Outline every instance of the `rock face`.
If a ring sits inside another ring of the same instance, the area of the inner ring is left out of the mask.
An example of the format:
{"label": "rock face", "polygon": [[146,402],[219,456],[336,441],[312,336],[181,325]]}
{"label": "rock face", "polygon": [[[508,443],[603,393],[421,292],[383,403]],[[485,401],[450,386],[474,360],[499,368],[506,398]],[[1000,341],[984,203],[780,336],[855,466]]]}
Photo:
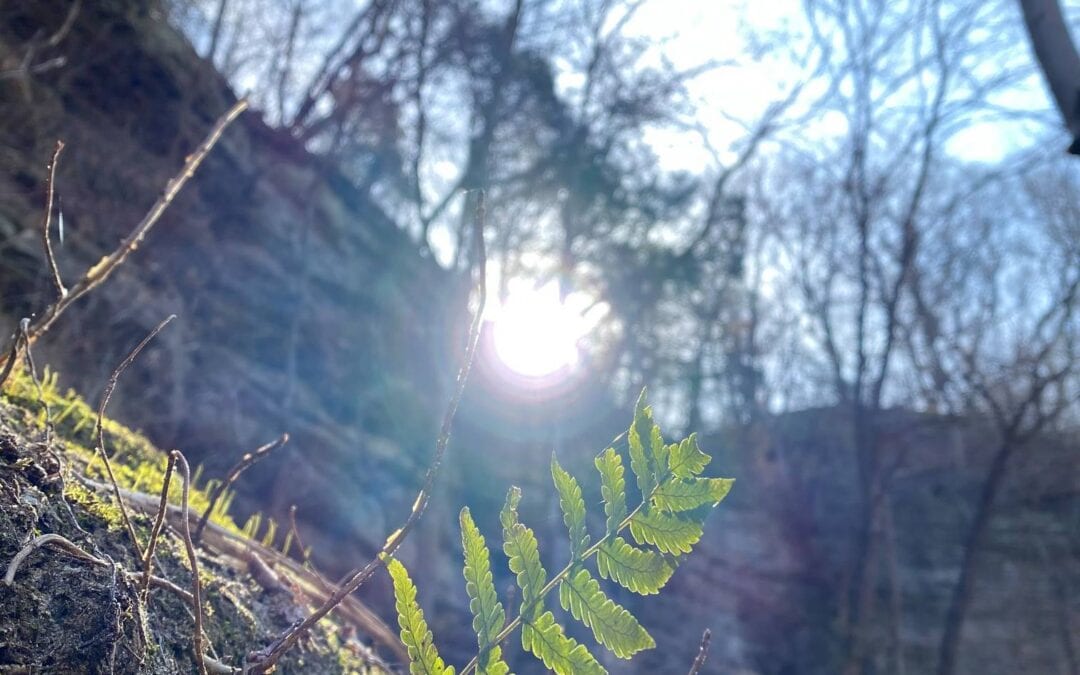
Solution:
{"label": "rock face", "polygon": [[[180,315],[122,379],[109,412],[145,432],[162,447],[180,447],[211,476],[222,474],[240,455],[288,430],[294,440],[276,457],[256,467],[240,486],[239,511],[260,509],[280,518],[294,502],[321,556],[350,561],[386,529],[381,503],[406,509],[420,453],[428,451],[442,407],[443,373],[454,368],[441,354],[448,316],[459,316],[464,285],[423,257],[371,200],[289,138],[267,128],[253,112],[240,117],[139,250],[113,278],[71,310],[36,347],[39,357],[62,372],[62,380],[95,400],[113,367],[146,332],[171,312]],[[61,27],[70,2],[5,3],[0,12],[0,70],[16,69],[35,44],[34,65],[62,55],[64,66],[0,80],[0,326],[7,337],[18,319],[44,309],[53,299],[40,242],[45,167],[56,139],[66,142],[56,181],[66,236],[57,253],[64,278],[72,282],[131,230],[221,113],[235,100],[225,83],[156,12],[156,2],[125,0],[86,1],[56,48],[41,45]]]}
{"label": "rock face", "polygon": [[[717,453],[721,472],[738,477],[734,491],[713,517],[698,550],[675,575],[665,594],[643,600],[645,622],[663,647],[647,655],[636,666],[642,672],[678,672],[691,656],[702,628],[713,629],[711,673],[840,673],[844,654],[837,627],[855,542],[855,468],[850,447],[850,417],[834,409],[821,409],[769,419],[763,429],[704,439],[702,446]],[[1001,495],[976,580],[975,597],[962,635],[958,673],[1075,673],[1080,631],[1080,468],[1077,437],[1035,441],[1017,454],[1010,483]],[[898,410],[887,412],[880,421],[884,457],[899,466],[886,491],[885,549],[876,567],[876,619],[869,628],[875,673],[934,673],[947,605],[960,567],[963,542],[996,441],[986,425]]]}

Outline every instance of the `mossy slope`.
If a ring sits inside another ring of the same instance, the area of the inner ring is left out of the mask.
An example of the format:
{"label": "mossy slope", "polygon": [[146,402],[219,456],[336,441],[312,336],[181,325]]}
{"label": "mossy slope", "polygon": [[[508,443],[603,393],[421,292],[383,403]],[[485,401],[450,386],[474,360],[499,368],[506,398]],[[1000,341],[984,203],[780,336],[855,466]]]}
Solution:
{"label": "mossy slope", "polygon": [[[62,535],[93,555],[114,562],[113,567],[92,566],[48,545],[33,552],[20,567],[11,587],[0,584],[0,672],[194,673],[191,643],[193,617],[188,605],[171,593],[153,589],[145,606],[139,601],[137,589],[123,571],[138,568],[115,504],[80,482],[80,475],[100,480],[104,470],[91,449],[95,412],[73,393],[59,394],[54,379],[46,376],[42,396],[27,375],[14,375],[0,398],[0,571],[34,537],[51,532]],[[287,590],[262,587],[231,560],[203,550],[199,557],[205,602],[205,628],[211,654],[225,663],[239,665],[247,652],[262,647],[302,615],[301,600]],[[305,644],[281,662],[280,672],[329,673],[381,672],[367,648],[334,623],[324,622]],[[160,491],[166,457],[142,436],[107,420],[107,440],[120,487],[147,492]],[[186,589],[192,580],[181,540],[166,529],[157,549],[157,573]],[[148,516],[132,513],[137,532],[144,544],[152,524]],[[222,509],[217,509],[213,521],[231,532],[241,531]],[[192,509],[200,511],[209,503],[205,491],[196,489],[191,494]],[[53,431],[46,433],[44,401],[48,405]],[[173,498],[179,502],[179,480],[173,480]]]}

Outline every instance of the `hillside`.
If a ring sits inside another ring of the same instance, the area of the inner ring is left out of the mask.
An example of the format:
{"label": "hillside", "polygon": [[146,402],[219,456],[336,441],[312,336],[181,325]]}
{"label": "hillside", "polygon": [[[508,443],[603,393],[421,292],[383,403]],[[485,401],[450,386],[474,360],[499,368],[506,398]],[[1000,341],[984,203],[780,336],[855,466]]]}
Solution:
{"label": "hillside", "polygon": [[[28,374],[12,380],[0,401],[0,559],[9,579],[0,590],[0,665],[29,672],[189,673],[195,670],[192,654],[193,617],[190,608],[191,569],[178,527],[164,528],[156,548],[154,576],[166,581],[152,585],[145,600],[141,594],[141,567],[127,538],[120,511],[108,489],[103,465],[93,452],[95,415],[75,394],[59,395],[54,380],[46,381],[41,399]],[[198,552],[207,652],[220,665],[239,665],[248,653],[267,645],[322,595],[316,578],[297,565],[290,565],[278,551],[247,540],[223,509],[217,508]],[[395,635],[358,603],[350,602],[281,663],[281,672],[384,673],[384,662],[371,646],[373,633],[382,643],[378,651],[392,661],[402,657]],[[157,495],[139,501],[140,490],[160,492],[167,458],[142,436],[106,420],[114,470],[128,498],[137,534],[144,546],[149,539],[157,509]],[[17,552],[44,535],[60,535],[79,548],[81,554],[49,542],[33,550],[17,565]],[[193,522],[209,506],[204,481],[188,495]],[[182,504],[181,481],[174,475],[169,496],[175,510]],[[174,526],[182,513],[174,512],[169,519]]]}
{"label": "hillside", "polygon": [[[113,367],[154,325],[172,313],[179,318],[129,371],[109,410],[165,447],[179,447],[214,475],[223,472],[236,456],[289,431],[293,440],[274,462],[255,467],[235,500],[242,512],[264,511],[282,521],[294,503],[323,561],[353,559],[382,538],[383,508],[406,508],[413,495],[406,485],[425,462],[453,364],[446,359],[445,327],[456,321],[466,286],[422,256],[371,200],[290,137],[267,128],[254,112],[235,122],[138,251],[109,282],[72,308],[36,348],[40,360],[53,366],[67,385],[95,401]],[[0,80],[0,328],[8,336],[20,318],[41,312],[54,298],[39,236],[45,168],[57,138],[67,143],[55,179],[67,238],[56,249],[63,278],[75,280],[131,230],[217,119],[236,99],[221,77],[165,22],[153,0],[106,0],[83,4],[58,51],[68,65],[31,78]],[[0,14],[0,53],[9,61],[26,52],[35,35],[52,35],[66,18],[67,2],[7,3]]]}

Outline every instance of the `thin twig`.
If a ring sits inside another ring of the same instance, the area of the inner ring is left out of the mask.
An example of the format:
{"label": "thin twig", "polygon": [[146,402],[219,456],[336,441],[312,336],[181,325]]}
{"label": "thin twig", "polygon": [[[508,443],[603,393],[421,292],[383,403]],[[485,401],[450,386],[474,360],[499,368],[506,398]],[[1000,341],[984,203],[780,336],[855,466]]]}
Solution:
{"label": "thin twig", "polygon": [[300,564],[307,569],[316,583],[325,594],[331,594],[336,585],[325,578],[310,562],[310,550],[306,547],[299,531],[296,519],[297,506],[295,504],[290,507],[289,513],[290,523],[290,530],[286,539],[286,546],[282,553],[287,557],[293,541],[300,548],[301,559]]}
{"label": "thin twig", "polygon": [[240,459],[228,472],[225,478],[211,493],[209,502],[196,527],[193,536],[193,542],[198,543],[201,539],[202,533],[219,499],[225,492],[238,478],[243,472],[289,441],[289,435],[285,432],[281,437],[260,447],[252,452],[246,453]]}
{"label": "thin twig", "polygon": [[58,534],[45,534],[35,538],[15,555],[9,564],[4,579],[4,584],[10,587],[14,583],[14,578],[22,562],[35,550],[47,544],[52,544],[79,559],[102,566],[109,566],[110,563],[84,551],[71,541]]}
{"label": "thin twig", "polygon": [[24,356],[27,368],[29,372],[41,405],[45,413],[45,432],[46,445],[51,444],[51,435],[53,424],[51,410],[45,396],[44,390],[40,381],[29,343],[26,337],[29,320],[25,318],[21,320],[19,328],[25,348]]}
{"label": "thin twig", "polygon": [[157,540],[163,525],[167,509],[168,495],[172,473],[176,463],[175,457],[170,453],[168,457],[167,465],[162,485],[160,502],[143,560],[143,576],[141,592],[145,599],[152,576],[152,562]]}
{"label": "thin twig", "polygon": [[46,191],[46,200],[44,213],[42,221],[42,232],[43,244],[53,283],[57,291],[58,299],[63,299],[68,293],[63,283],[56,261],[50,238],[51,221],[53,208],[55,173],[59,157],[65,146],[62,141],[57,140],[51,159],[47,168]]}
{"label": "thin twig", "polygon": [[201,605],[201,585],[195,549],[191,538],[189,508],[190,470],[189,464],[183,454],[178,450],[171,450],[170,455],[178,465],[180,473],[183,479],[182,502],[182,509],[183,519],[181,529],[191,569],[192,579],[192,594],[195,622],[195,626],[192,638],[194,655],[194,659],[201,675],[207,675],[206,667],[203,661],[202,635],[203,631],[203,621]]}
{"label": "thin twig", "polygon": [[486,302],[486,251],[484,242],[485,200],[483,191],[477,191],[475,218],[475,234],[478,257],[477,264],[478,305],[471,324],[464,361],[457,375],[454,391],[445,412],[433,459],[428,469],[423,483],[405,523],[389,537],[378,554],[367,564],[351,573],[343,584],[319,607],[300,623],[278,638],[267,649],[249,654],[249,673],[264,673],[272,669],[284,654],[295,645],[310,628],[362,585],[398,548],[423,514],[429,501],[434,481],[439,471],[449,440],[454,418],[462,397],[477,347],[484,306]]}
{"label": "thin twig", "polygon": [[202,657],[202,664],[205,670],[215,675],[230,675],[244,672],[240,669],[229,666],[205,654]]}
{"label": "thin twig", "polygon": [[38,74],[66,65],[67,59],[63,56],[55,57],[39,63],[34,64],[34,59],[39,49],[44,48],[55,48],[60,44],[70,31],[79,13],[81,6],[81,0],[76,0],[70,6],[67,14],[61,26],[48,38],[42,41],[37,34],[29,41],[26,51],[17,67],[0,71],[0,81],[11,78],[19,78],[24,79],[31,75]]}
{"label": "thin twig", "polygon": [[711,640],[711,630],[706,628],[703,633],[698,653],[691,666],[688,675],[697,675],[701,670],[707,658]]}
{"label": "thin twig", "polygon": [[152,575],[148,576],[141,572],[137,573],[130,573],[131,578],[138,580],[141,585],[169,591],[181,599],[190,606],[194,606],[194,599],[192,594],[174,583],[164,578]]}
{"label": "thin twig", "polygon": [[[116,500],[129,535],[136,552],[136,557],[140,559],[144,556],[120,493],[120,489],[114,474],[108,454],[105,447],[103,424],[105,410],[122,372],[129,366],[148,343],[170,322],[177,317],[173,314],[166,318],[143,339],[112,372],[104,390],[97,414],[95,430],[99,452],[104,462],[109,479],[113,487]],[[27,340],[27,351],[29,351],[29,340]]]}
{"label": "thin twig", "polygon": [[39,320],[32,324],[28,332],[28,342],[33,343],[51,328],[60,315],[75,302],[105,281],[136,250],[150,230],[157,222],[220,138],[226,127],[238,117],[247,107],[247,100],[240,100],[217,121],[209,134],[196,150],[186,158],[184,166],[167,184],[159,198],[139,223],[124,239],[115,250],[89,269],[82,278],[69,290],[68,294],[46,309]]}
{"label": "thin twig", "polygon": [[287,544],[282,552],[287,556],[289,553],[293,540],[300,549],[301,561],[304,565],[308,562],[309,556],[298,528],[296,518],[297,507],[294,503],[289,509],[290,529],[287,539]]}
{"label": "thin twig", "polygon": [[30,321],[24,318],[12,336],[12,341],[10,349],[0,370],[0,391],[12,371],[15,364],[18,359],[19,350],[22,344],[24,337],[24,333],[22,329],[23,324]]}
{"label": "thin twig", "polygon": [[[289,509],[290,529],[287,539],[288,542],[294,542],[300,550],[301,564],[308,565],[310,560],[310,553],[305,544],[298,527],[296,519],[297,507],[294,503]],[[283,551],[283,554],[288,555],[291,547],[291,543],[289,543]]]}

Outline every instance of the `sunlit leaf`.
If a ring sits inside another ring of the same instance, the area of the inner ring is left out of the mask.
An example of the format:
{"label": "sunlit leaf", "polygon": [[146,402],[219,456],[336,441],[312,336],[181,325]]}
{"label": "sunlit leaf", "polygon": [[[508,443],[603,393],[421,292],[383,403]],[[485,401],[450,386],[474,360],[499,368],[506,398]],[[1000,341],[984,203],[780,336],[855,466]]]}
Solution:
{"label": "sunlit leaf", "polygon": [[675,476],[683,478],[689,478],[699,475],[710,462],[712,458],[699,449],[696,434],[692,434],[677,445],[670,446],[669,465],[670,472]]}
{"label": "sunlit leaf", "polygon": [[670,579],[675,569],[674,562],[662,554],[650,549],[640,549],[630,544],[620,537],[615,537],[601,545],[597,552],[597,568],[601,577],[612,580],[627,589],[642,595],[657,593]]}
{"label": "sunlit leaf", "polygon": [[704,505],[716,505],[726,497],[734,483],[734,479],[716,478],[672,478],[659,486],[653,494],[653,502],[657,508],[671,512],[680,512],[692,510]]}
{"label": "sunlit leaf", "polygon": [[629,658],[638,651],[654,647],[656,643],[629,611],[616,603],[604,594],[598,581],[583,567],[569,574],[561,583],[559,591],[560,603],[575,618],[591,628],[595,639],[620,658]]}
{"label": "sunlit leaf", "polygon": [[621,456],[612,448],[608,448],[594,461],[601,477],[601,490],[606,518],[606,532],[608,536],[614,534],[628,513],[626,501],[624,470]]}
{"label": "sunlit leaf", "polygon": [[589,544],[589,536],[586,529],[586,511],[581,489],[576,479],[562,468],[553,453],[551,469],[554,482],[559,495],[560,506],[569,535],[572,554],[575,559],[580,558]]}
{"label": "sunlit leaf", "polygon": [[607,672],[585,647],[566,635],[551,612],[546,612],[522,625],[522,642],[523,648],[537,656],[547,668],[559,675],[601,675]]}
{"label": "sunlit leaf", "polygon": [[657,510],[638,512],[630,521],[631,534],[637,543],[655,545],[660,551],[677,555],[690,552],[692,548],[701,538],[703,531],[701,523]]}
{"label": "sunlit leaf", "polygon": [[544,608],[539,593],[547,581],[547,575],[541,562],[536,537],[532,530],[518,522],[517,506],[520,500],[520,490],[514,486],[508,493],[507,500],[501,513],[500,518],[503,526],[504,552],[508,558],[510,570],[515,574],[517,583],[522,592],[521,610],[523,618],[530,619],[539,615]]}
{"label": "sunlit leaf", "polygon": [[434,646],[432,633],[429,629],[421,609],[416,599],[417,591],[404,566],[397,559],[389,558],[387,562],[387,568],[392,578],[401,639],[407,649],[410,660],[410,674],[415,675],[453,675],[454,669],[445,665]]}
{"label": "sunlit leaf", "polygon": [[472,625],[478,639],[479,654],[477,672],[483,675],[504,675],[510,671],[508,667],[501,659],[501,648],[494,642],[505,624],[505,612],[495,590],[490,564],[490,555],[485,539],[476,526],[467,507],[462,509],[459,516],[465,564],[463,574],[466,581],[466,591],[470,600],[469,605],[473,618]]}
{"label": "sunlit leaf", "polygon": [[646,390],[643,388],[636,405],[634,419],[628,431],[628,443],[631,469],[635,475],[636,481],[643,498],[647,498],[651,493],[657,482],[656,472],[652,455],[651,446],[647,451],[645,444],[651,442],[653,422],[650,409],[646,404]]}

